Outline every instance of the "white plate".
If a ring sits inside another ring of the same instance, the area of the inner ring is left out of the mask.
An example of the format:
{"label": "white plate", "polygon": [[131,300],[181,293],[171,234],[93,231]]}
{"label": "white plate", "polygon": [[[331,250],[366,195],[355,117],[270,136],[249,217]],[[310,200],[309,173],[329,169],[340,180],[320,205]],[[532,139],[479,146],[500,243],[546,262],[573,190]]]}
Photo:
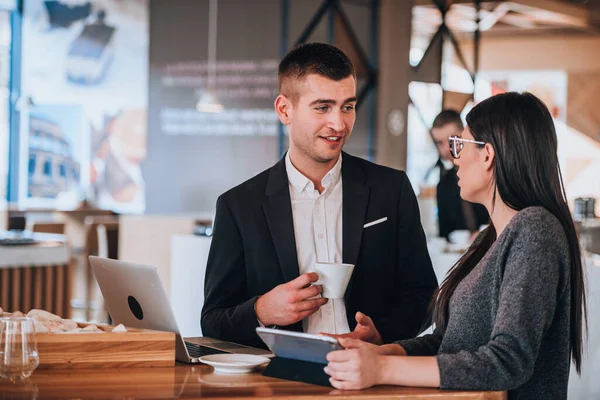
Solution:
{"label": "white plate", "polygon": [[233,374],[241,374],[250,372],[257,367],[270,361],[270,359],[265,357],[253,355],[241,354],[216,354],[205,356],[199,358],[199,362],[213,366],[216,372],[219,372]]}

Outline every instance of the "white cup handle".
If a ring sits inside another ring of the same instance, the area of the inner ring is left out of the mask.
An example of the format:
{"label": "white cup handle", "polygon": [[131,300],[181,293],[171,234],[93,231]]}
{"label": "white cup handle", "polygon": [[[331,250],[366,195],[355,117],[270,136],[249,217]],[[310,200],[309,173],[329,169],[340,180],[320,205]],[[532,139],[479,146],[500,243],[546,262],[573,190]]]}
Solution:
{"label": "white cup handle", "polygon": [[[323,283],[320,277],[319,277],[317,281],[311,283],[311,285],[322,285]],[[315,273],[319,276],[317,272],[318,271],[313,270],[308,272],[312,272]]]}

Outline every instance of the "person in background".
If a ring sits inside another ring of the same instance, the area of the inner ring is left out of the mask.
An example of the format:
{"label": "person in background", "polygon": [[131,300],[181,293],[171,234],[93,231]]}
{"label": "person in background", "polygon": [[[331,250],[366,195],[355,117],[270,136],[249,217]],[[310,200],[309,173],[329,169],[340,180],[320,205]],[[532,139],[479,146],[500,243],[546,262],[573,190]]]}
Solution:
{"label": "person in background", "polygon": [[461,199],[458,183],[457,171],[448,147],[448,138],[453,135],[459,135],[463,130],[463,124],[459,113],[447,108],[437,115],[433,122],[431,132],[440,157],[433,168],[439,168],[440,178],[437,187],[437,195],[439,236],[449,240],[452,232],[458,230],[467,230],[476,235],[480,226],[488,223],[489,217],[484,206]]}
{"label": "person in background", "polygon": [[[320,43],[309,43],[292,49],[281,62],[278,71],[279,93],[274,105],[280,121],[289,128],[290,146],[285,156],[272,167],[219,197],[205,280],[205,299],[201,322],[203,335],[254,346],[264,346],[255,330],[259,325],[313,333],[345,333],[364,340],[381,343],[416,336],[426,325],[428,304],[437,285],[427,248],[416,198],[405,172],[377,165],[342,152],[342,148],[351,135],[356,115],[356,77],[353,65],[346,55],[336,47]],[[319,278],[313,271],[316,262],[345,263],[356,265],[343,299],[320,298],[321,286],[310,285]]]}
{"label": "person in background", "polygon": [[384,346],[379,346],[348,338],[339,339],[345,350],[329,353],[326,371],[331,377],[332,386],[342,389],[358,389],[380,384],[435,387],[452,389],[508,391],[508,399],[566,399],[571,359],[580,373],[586,304],[581,253],[572,217],[567,204],[557,156],[557,137],[552,117],[545,105],[532,94],[509,92],[489,98],[475,106],[467,116],[467,127],[460,136],[451,136],[450,145],[459,178],[460,196],[466,200],[485,205],[491,217],[491,222],[451,270],[434,297],[433,306],[434,333]]}

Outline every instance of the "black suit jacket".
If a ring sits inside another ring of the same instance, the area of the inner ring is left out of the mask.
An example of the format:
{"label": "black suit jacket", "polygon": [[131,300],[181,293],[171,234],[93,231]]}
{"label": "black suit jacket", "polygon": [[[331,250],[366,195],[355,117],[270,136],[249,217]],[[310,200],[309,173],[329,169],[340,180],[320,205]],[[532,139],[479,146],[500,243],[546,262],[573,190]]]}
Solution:
{"label": "black suit jacket", "polygon": [[[405,172],[380,166],[344,153],[342,163],[343,205],[343,262],[354,264],[355,268],[345,296],[348,320],[351,331],[356,327],[355,312],[360,311],[371,317],[385,342],[414,337],[426,326],[428,305],[437,284],[427,249],[416,198]],[[205,300],[201,320],[203,335],[254,346],[265,346],[254,331],[258,324],[254,308],[257,297],[299,276],[299,270],[293,226],[293,218],[285,159],[281,159],[276,165],[220,196],[218,200],[212,240],[207,266],[205,284]],[[387,221],[365,228],[364,224],[387,216]],[[302,324],[299,322],[283,329],[302,331]]]}

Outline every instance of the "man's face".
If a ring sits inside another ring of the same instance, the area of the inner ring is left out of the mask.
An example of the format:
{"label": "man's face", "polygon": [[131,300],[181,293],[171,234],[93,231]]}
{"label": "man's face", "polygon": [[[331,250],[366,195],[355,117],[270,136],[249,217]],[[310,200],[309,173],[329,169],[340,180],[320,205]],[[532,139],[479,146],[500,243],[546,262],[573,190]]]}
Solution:
{"label": "man's face", "polygon": [[448,139],[452,135],[461,135],[462,129],[454,123],[449,123],[440,127],[432,128],[431,131],[434,141],[439,153],[443,159],[451,161],[454,160],[450,153]]}
{"label": "man's face", "polygon": [[[277,110],[282,123],[289,126],[290,142],[290,148],[295,157],[299,157],[319,163],[328,163],[338,159],[344,144],[351,134],[355,120],[356,90],[356,82],[353,76],[337,81],[316,74],[312,74],[292,83],[294,94],[291,98],[285,98],[287,106],[287,111],[284,116]],[[275,105],[278,108],[279,98]]]}

